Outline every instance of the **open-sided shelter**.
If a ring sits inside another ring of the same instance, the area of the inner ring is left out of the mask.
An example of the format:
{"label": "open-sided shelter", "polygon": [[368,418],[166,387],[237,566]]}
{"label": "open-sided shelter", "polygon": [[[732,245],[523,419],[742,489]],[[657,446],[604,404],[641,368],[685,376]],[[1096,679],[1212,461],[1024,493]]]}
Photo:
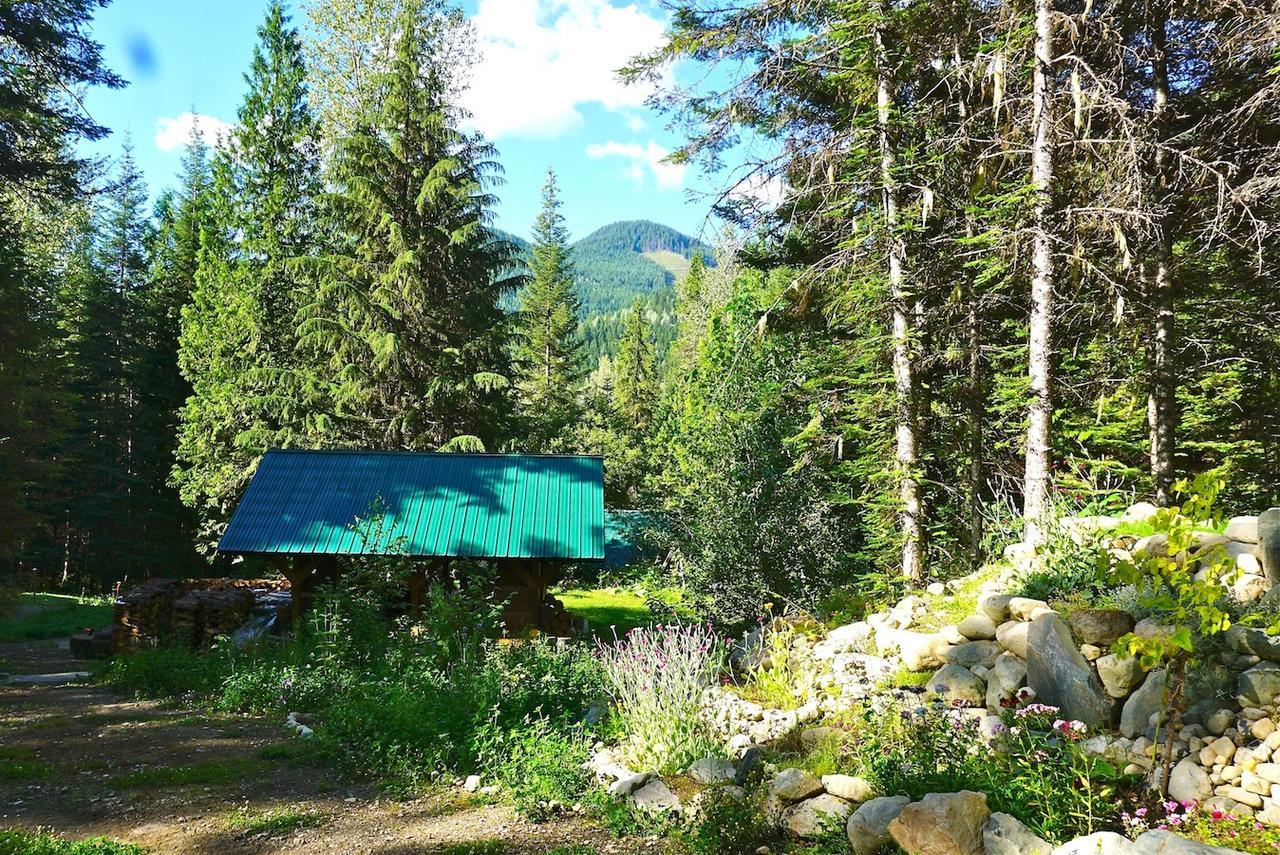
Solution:
{"label": "open-sided shelter", "polygon": [[223,554],[265,557],[292,582],[295,618],[303,598],[318,579],[337,575],[339,557],[394,553],[418,560],[419,570],[410,581],[410,601],[416,609],[432,573],[443,573],[458,559],[490,561],[497,565],[499,593],[510,598],[506,616],[508,627],[544,627],[546,590],[566,563],[602,561],[606,557],[602,459],[596,456],[398,452],[350,450],[270,450],[264,455],[217,548]]}

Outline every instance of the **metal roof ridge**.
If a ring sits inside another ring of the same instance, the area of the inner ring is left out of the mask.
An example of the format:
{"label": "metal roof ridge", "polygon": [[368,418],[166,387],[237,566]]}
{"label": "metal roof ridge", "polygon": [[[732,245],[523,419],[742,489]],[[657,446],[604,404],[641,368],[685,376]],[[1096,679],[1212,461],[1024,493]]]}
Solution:
{"label": "metal roof ridge", "polygon": [[424,451],[418,451],[403,449],[311,449],[292,447],[288,448],[268,448],[263,454],[281,453],[292,454],[378,455],[402,455],[477,458],[522,458],[579,459],[605,459],[603,454],[575,453],[558,454],[553,453],[501,452]]}

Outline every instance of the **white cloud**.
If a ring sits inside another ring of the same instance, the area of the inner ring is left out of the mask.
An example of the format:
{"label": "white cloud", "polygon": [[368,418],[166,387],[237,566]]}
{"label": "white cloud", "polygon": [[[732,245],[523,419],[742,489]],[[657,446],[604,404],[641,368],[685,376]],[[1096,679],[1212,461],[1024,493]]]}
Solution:
{"label": "white cloud", "polygon": [[233,126],[217,117],[190,112],[186,112],[174,117],[162,117],[156,120],[155,144],[160,151],[168,151],[185,146],[192,138],[194,130],[198,126],[207,144],[216,146],[228,139]]}
{"label": "white cloud", "polygon": [[489,137],[516,136],[551,138],[580,126],[584,120],[579,106],[595,103],[611,111],[640,108],[652,89],[644,85],[627,86],[617,78],[616,70],[634,56],[659,46],[666,26],[665,19],[651,15],[634,3],[617,7],[607,0],[481,0],[472,19],[481,56],[463,100],[473,115],[474,124]]}
{"label": "white cloud", "polygon": [[589,158],[600,158],[616,156],[626,158],[629,162],[627,174],[639,183],[643,183],[646,168],[653,175],[660,189],[677,189],[683,186],[686,168],[684,164],[664,163],[663,159],[669,154],[669,150],[652,141],[644,145],[610,141],[588,145],[585,152]]}
{"label": "white cloud", "polygon": [[634,133],[638,133],[646,128],[646,124],[643,118],[638,115],[632,114],[626,118],[627,127]]}

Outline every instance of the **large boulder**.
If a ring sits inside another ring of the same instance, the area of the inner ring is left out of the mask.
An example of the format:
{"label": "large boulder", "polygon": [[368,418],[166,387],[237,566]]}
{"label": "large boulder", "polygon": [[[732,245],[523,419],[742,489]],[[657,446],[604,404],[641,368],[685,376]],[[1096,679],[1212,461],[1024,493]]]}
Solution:
{"label": "large boulder", "polygon": [[1043,600],[1014,596],[1009,603],[1010,614],[1013,619],[1025,621],[1032,620],[1044,611],[1049,610],[1048,603]]}
{"label": "large boulder", "polygon": [[687,770],[691,777],[695,780],[705,785],[715,785],[733,782],[735,775],[735,768],[731,762],[723,758],[709,756],[694,762]]}
{"label": "large boulder", "polygon": [[860,777],[836,774],[822,776],[821,781],[827,793],[847,801],[859,804],[868,800],[874,792],[871,783]]}
{"label": "large boulder", "polygon": [[1052,855],[1130,855],[1132,844],[1127,838],[1114,832],[1097,832],[1069,842],[1053,850]]}
{"label": "large boulder", "polygon": [[1078,642],[1103,646],[1109,646],[1122,636],[1132,631],[1135,622],[1133,617],[1124,610],[1109,608],[1082,608],[1072,611],[1068,618],[1070,628]]}
{"label": "large boulder", "polygon": [[1092,729],[1109,726],[1113,720],[1114,702],[1104,689],[1093,670],[1076,647],[1066,622],[1056,613],[1043,613],[1032,622],[1028,640],[1027,683],[1036,693],[1038,701],[1058,707],[1064,718],[1080,720]]}
{"label": "large boulder", "polygon": [[1053,845],[1035,835],[1013,816],[997,812],[991,814],[983,827],[983,840],[985,848],[985,855],[1050,855],[1053,849]]}
{"label": "large boulder", "polygon": [[1107,654],[1096,660],[1095,665],[1104,687],[1111,697],[1121,699],[1126,698],[1142,680],[1144,674],[1139,660],[1136,656],[1120,657],[1115,654]]}
{"label": "large boulder", "polygon": [[990,640],[995,638],[996,630],[996,623],[987,614],[975,613],[961,620],[957,627],[958,631],[966,638],[972,640]]}
{"label": "large boulder", "polygon": [[990,814],[985,794],[965,790],[955,793],[930,793],[918,802],[908,805],[889,825],[889,832],[894,841],[909,855],[984,855],[983,829]]}
{"label": "large boulder", "polygon": [[1258,517],[1257,531],[1258,537],[1258,555],[1266,578],[1272,587],[1276,587],[1280,581],[1280,508],[1270,508]]}
{"label": "large boulder", "polygon": [[1240,675],[1237,684],[1237,694],[1242,706],[1251,707],[1261,707],[1265,705],[1271,705],[1280,694],[1280,664],[1265,661],[1259,663]]}
{"label": "large boulder", "polygon": [[811,839],[821,836],[830,829],[844,827],[853,807],[850,803],[833,795],[825,793],[801,802],[788,809],[784,815],[784,823],[790,833],[798,838]]}
{"label": "large boulder", "polygon": [[1237,516],[1230,519],[1223,534],[1231,540],[1244,543],[1255,544],[1259,543],[1259,518],[1254,516]]}
{"label": "large boulder", "polygon": [[1182,802],[1194,801],[1201,804],[1213,795],[1213,785],[1207,772],[1196,762],[1196,758],[1189,756],[1179,761],[1172,770],[1169,785],[1169,794],[1172,799]]}
{"label": "large boulder", "polygon": [[817,655],[818,647],[822,645],[824,652],[833,654],[864,651],[870,648],[874,638],[874,628],[865,621],[859,621],[854,623],[838,627],[829,632],[826,639],[819,645],[815,645],[815,655]]}
{"label": "large boulder", "polygon": [[892,841],[888,828],[890,824],[911,801],[907,796],[891,796],[872,799],[863,804],[850,816],[846,826],[846,832],[854,855],[873,855]]}
{"label": "large boulder", "polygon": [[679,812],[681,805],[679,798],[671,791],[661,779],[655,777],[631,794],[632,803],[639,810],[659,813],[666,812]]}
{"label": "large boulder", "polygon": [[1128,851],[1128,855],[1243,855],[1239,850],[1214,846],[1194,841],[1167,831],[1153,830],[1143,834],[1135,840]]}
{"label": "large boulder", "polygon": [[1157,669],[1150,672],[1138,690],[1134,692],[1124,704],[1121,714],[1119,729],[1125,737],[1135,738],[1147,732],[1152,714],[1162,711],[1165,682],[1165,673],[1163,669]]}
{"label": "large boulder", "polygon": [[1260,658],[1274,662],[1280,662],[1280,636],[1271,636],[1261,630],[1243,626],[1238,624],[1232,624],[1225,633],[1226,642],[1237,652],[1256,656]]}
{"label": "large boulder", "polygon": [[992,620],[997,626],[1010,619],[1010,610],[1009,606],[1012,596],[1003,594],[987,593],[979,597],[977,603],[978,611]]}
{"label": "large boulder", "polygon": [[926,691],[929,696],[942,698],[948,705],[969,706],[983,706],[985,696],[985,684],[981,679],[965,668],[958,665],[948,664],[936,672],[926,685]]}

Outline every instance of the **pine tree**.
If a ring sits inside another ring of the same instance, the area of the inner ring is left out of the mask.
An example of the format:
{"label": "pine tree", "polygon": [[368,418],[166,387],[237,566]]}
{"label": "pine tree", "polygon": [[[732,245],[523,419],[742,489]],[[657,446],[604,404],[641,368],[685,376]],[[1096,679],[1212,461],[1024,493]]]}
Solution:
{"label": "pine tree", "polygon": [[458,115],[410,16],[405,16],[378,116],[339,143],[330,178],[335,190],[325,198],[339,242],[334,252],[306,263],[319,288],[304,312],[301,343],[316,360],[317,374],[333,393],[334,441],[362,446],[411,449],[492,447],[504,435],[509,368],[505,354],[506,322],[498,300],[511,289],[503,274],[513,268],[512,247],[490,229],[492,198],[487,189],[496,169],[492,148],[481,139],[457,130]]}
{"label": "pine tree", "polygon": [[317,252],[316,201],[320,187],[315,121],[308,105],[301,41],[277,1],[267,11],[245,80],[248,91],[237,115],[237,125],[226,148],[215,159],[201,225],[199,261],[191,303],[183,313],[179,364],[193,391],[181,411],[175,480],[185,502],[201,514],[203,546],[212,545],[265,449],[310,443],[322,434],[321,405],[307,366],[298,353],[297,315],[307,290],[292,260]]}
{"label": "pine tree", "polygon": [[530,265],[531,277],[521,292],[519,321],[515,330],[514,358],[519,370],[518,388],[524,419],[531,427],[535,447],[545,449],[573,423],[581,390],[582,372],[578,324],[579,306],[575,290],[569,247],[569,236],[560,210],[562,206],[554,172],[549,169],[542,193],[542,209],[535,223]]}
{"label": "pine tree", "polygon": [[644,303],[638,298],[628,313],[614,368],[613,402],[615,409],[626,427],[633,432],[642,433],[649,428],[653,420],[657,396],[656,373],[654,350]]}

